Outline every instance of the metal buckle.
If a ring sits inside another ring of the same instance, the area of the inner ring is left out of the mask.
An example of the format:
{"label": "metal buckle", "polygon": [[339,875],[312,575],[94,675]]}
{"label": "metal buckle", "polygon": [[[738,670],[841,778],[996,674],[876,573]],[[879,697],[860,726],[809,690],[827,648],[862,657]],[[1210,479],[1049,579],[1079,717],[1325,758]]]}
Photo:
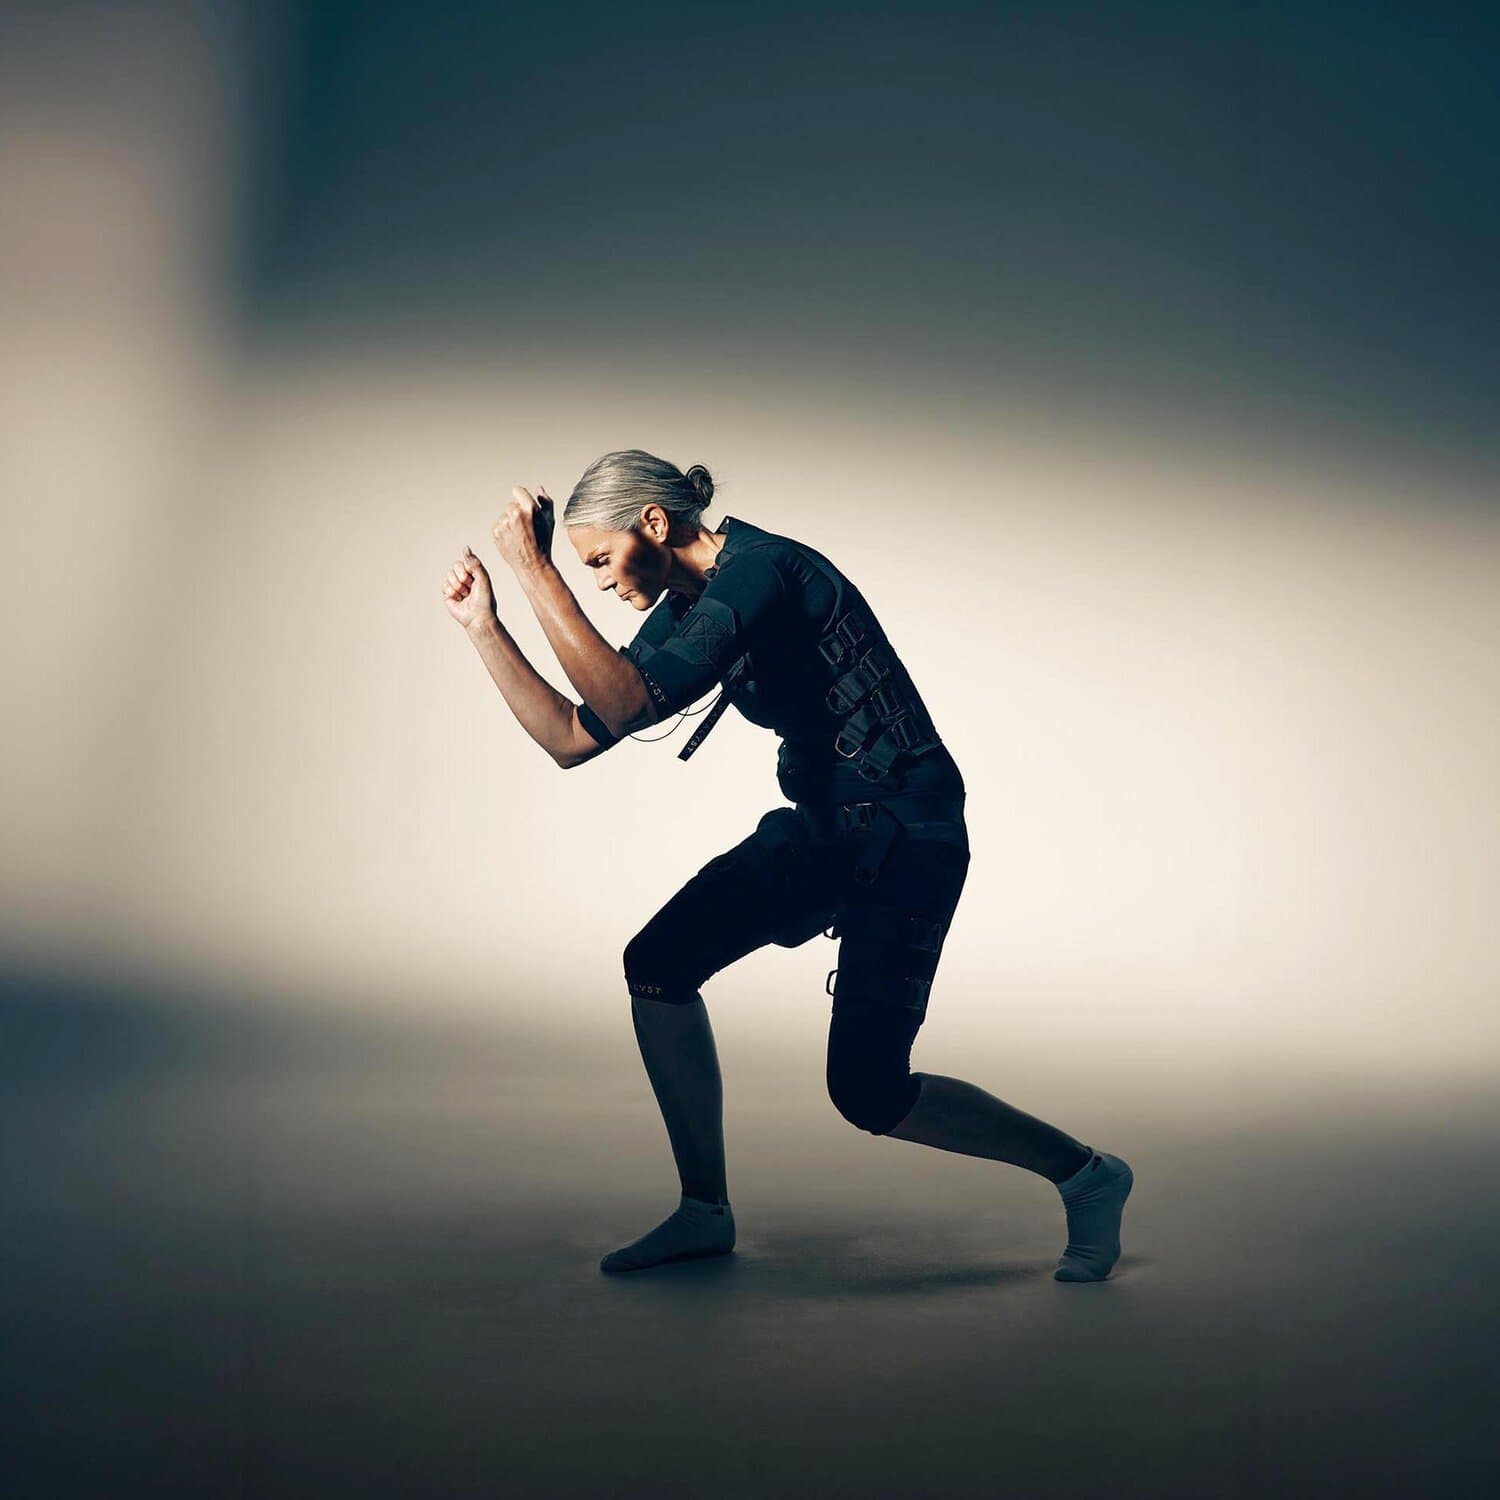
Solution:
{"label": "metal buckle", "polygon": [[835,624],[829,634],[821,638],[817,646],[821,654],[833,665],[837,666],[843,663],[852,650],[865,636],[866,632],[855,622],[852,612],[846,612]]}
{"label": "metal buckle", "polygon": [[[852,992],[844,996],[845,1003],[863,1011],[881,1010],[889,1006],[926,1013],[933,980],[924,978],[876,975],[867,972],[853,983]],[[830,970],[825,983],[825,993],[840,998],[830,984],[839,969]]]}
{"label": "metal buckle", "polygon": [[887,730],[871,747],[857,766],[858,773],[863,779],[876,784],[883,784],[891,774],[893,764],[902,752],[894,742],[895,736]]}
{"label": "metal buckle", "polygon": [[877,685],[890,675],[891,667],[881,654],[878,646],[871,646],[861,655],[858,666],[868,674],[871,685]]}
{"label": "metal buckle", "polygon": [[[870,737],[871,731],[875,726],[874,720],[867,719],[862,723],[858,721],[865,710],[861,710],[842,727],[834,740],[834,749],[842,758],[851,759],[860,754]],[[848,749],[843,748],[846,743],[853,747]]]}
{"label": "metal buckle", "polygon": [[[825,704],[830,711],[841,716],[847,714],[863,700],[865,692],[853,687],[844,688],[844,679],[842,677],[830,687],[825,695]],[[858,669],[852,669],[848,676],[856,676]]]}
{"label": "metal buckle", "polygon": [[902,751],[908,750],[917,742],[918,733],[909,717],[904,712],[885,725],[887,731]]}
{"label": "metal buckle", "polygon": [[872,827],[874,822],[874,803],[868,802],[837,804],[842,828],[846,831],[858,831]]}
{"label": "metal buckle", "polygon": [[859,753],[863,745],[863,737],[859,737],[855,742],[854,748],[850,750],[844,750],[842,746],[848,731],[848,726],[844,726],[840,731],[834,742],[834,750],[842,757],[848,759]]}

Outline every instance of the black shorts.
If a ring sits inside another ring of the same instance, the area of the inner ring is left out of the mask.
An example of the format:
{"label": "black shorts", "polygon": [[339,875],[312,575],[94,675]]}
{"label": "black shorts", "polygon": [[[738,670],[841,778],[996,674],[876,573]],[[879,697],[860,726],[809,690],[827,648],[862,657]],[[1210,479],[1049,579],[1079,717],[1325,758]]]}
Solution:
{"label": "black shorts", "polygon": [[[691,1000],[704,980],[766,943],[795,948],[822,933],[839,939],[838,962],[824,986],[838,1008],[903,1009],[923,1016],[944,940],[967,875],[970,854],[962,820],[944,825],[880,827],[881,811],[873,828],[837,833],[824,810],[799,805],[766,812],[748,838],[707,862],[652,918],[627,948],[627,980],[632,992],[664,999]],[[877,863],[859,879],[859,867],[875,843],[885,844]]]}
{"label": "black shorts", "polygon": [[823,993],[832,996],[828,1084],[842,1111],[875,1131],[903,1116],[916,1094],[907,1066],[911,1044],[923,1021],[941,950],[967,875],[970,855],[962,818],[910,827],[882,809],[869,829],[836,832],[830,810],[801,804],[769,811],[746,839],[706,863],[648,922],[625,948],[625,975],[631,995],[679,1003],[691,1002],[707,978],[769,942],[791,949],[823,934],[839,939],[836,967],[825,974]]}

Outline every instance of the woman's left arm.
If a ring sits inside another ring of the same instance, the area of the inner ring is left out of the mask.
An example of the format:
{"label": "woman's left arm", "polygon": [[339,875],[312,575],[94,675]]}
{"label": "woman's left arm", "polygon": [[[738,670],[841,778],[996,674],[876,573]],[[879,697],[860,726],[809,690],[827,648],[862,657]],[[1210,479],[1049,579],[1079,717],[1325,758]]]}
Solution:
{"label": "woman's left arm", "polygon": [[567,677],[582,699],[607,725],[636,728],[655,720],[639,671],[604,639],[586,615],[550,557],[552,503],[543,490],[539,501],[519,486],[515,491],[516,499],[492,529],[498,548],[511,567]]}
{"label": "woman's left arm", "polygon": [[548,562],[541,568],[516,575],[544,632],[568,678],[585,703],[608,724],[638,728],[655,720],[638,670],[603,637],[584,614],[573,593],[554,565]]}

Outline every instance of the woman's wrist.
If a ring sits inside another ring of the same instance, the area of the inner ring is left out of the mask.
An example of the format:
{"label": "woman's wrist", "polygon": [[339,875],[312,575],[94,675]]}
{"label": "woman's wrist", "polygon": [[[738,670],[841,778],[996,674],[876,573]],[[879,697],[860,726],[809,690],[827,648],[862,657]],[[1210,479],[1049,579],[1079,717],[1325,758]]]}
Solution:
{"label": "woman's wrist", "polygon": [[477,643],[485,639],[493,637],[499,625],[497,614],[490,612],[486,612],[477,619],[469,623],[465,628],[466,633],[472,641]]}

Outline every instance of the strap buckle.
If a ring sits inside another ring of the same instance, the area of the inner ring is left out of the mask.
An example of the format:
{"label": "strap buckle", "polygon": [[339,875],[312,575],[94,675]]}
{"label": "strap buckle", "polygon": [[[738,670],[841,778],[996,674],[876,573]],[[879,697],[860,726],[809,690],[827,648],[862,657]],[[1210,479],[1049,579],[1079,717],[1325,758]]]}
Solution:
{"label": "strap buckle", "polygon": [[839,666],[864,637],[866,633],[857,622],[852,611],[847,611],[835,624],[831,632],[820,639],[818,646],[820,652],[831,665]]}
{"label": "strap buckle", "polygon": [[838,918],[839,935],[867,940],[881,945],[885,948],[907,948],[935,954],[941,951],[946,929],[942,921],[898,907],[884,905],[854,904],[843,909]]}
{"label": "strap buckle", "polygon": [[899,692],[888,684],[882,684],[876,687],[871,697],[871,702],[882,721],[888,723],[907,711],[907,706]]}
{"label": "strap buckle", "polygon": [[933,979],[872,973],[856,975],[845,994],[841,996],[835,978],[841,970],[836,968],[830,971],[825,981],[825,993],[846,1004],[862,1010],[875,1010],[892,1006],[925,1014]]}
{"label": "strap buckle", "polygon": [[838,804],[835,809],[840,829],[844,831],[856,831],[871,828],[874,823],[874,802],[863,802]]}
{"label": "strap buckle", "polygon": [[828,707],[835,713],[844,714],[871,694],[891,673],[891,667],[877,647],[871,646],[863,654],[857,663],[831,686],[825,698]]}
{"label": "strap buckle", "polygon": [[864,755],[857,768],[861,778],[876,784],[882,784],[891,775],[893,764],[902,752],[902,748],[898,743],[892,725]]}
{"label": "strap buckle", "polygon": [[878,725],[878,721],[867,707],[862,707],[842,726],[834,742],[834,750],[845,759],[851,759],[861,751]]}

